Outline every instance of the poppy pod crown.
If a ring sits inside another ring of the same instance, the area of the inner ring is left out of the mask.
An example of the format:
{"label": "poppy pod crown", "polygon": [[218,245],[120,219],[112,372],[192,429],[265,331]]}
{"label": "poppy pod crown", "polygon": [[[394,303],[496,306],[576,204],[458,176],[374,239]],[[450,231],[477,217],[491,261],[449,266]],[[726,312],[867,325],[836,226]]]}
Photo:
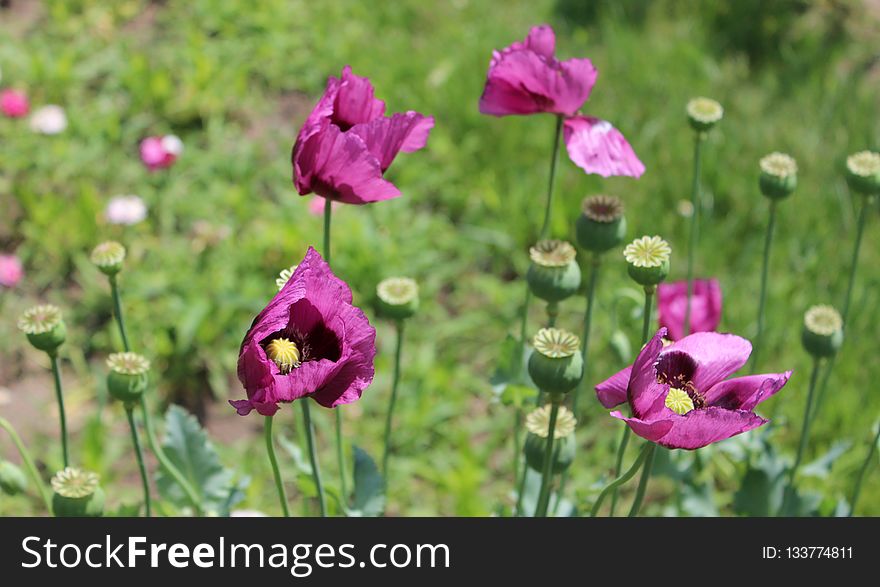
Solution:
{"label": "poppy pod crown", "polygon": [[542,240],[530,249],[531,263],[526,276],[527,282],[532,293],[537,297],[548,302],[559,302],[576,293],[581,283],[581,271],[575,259],[576,255],[576,250],[570,243],[558,240]]}

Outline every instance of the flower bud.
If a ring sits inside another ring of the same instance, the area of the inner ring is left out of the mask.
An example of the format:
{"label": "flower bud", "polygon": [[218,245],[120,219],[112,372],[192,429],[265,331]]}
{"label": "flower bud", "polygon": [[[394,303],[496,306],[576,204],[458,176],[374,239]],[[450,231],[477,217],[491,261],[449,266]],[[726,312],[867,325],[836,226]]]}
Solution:
{"label": "flower bud", "polygon": [[635,240],[624,248],[624,256],[628,264],[628,273],[634,281],[647,288],[652,288],[664,280],[670,271],[670,262],[671,248],[667,242],[658,236],[644,236]]}
{"label": "flower bud", "polygon": [[96,246],[91,253],[90,260],[97,266],[100,271],[106,275],[111,276],[115,275],[121,271],[126,255],[126,248],[121,244],[114,241],[107,241]]}
{"label": "flower bud", "polygon": [[[546,405],[531,412],[526,418],[526,426],[528,433],[524,445],[524,452],[527,465],[535,471],[542,472],[544,463],[549,433],[550,405]],[[554,430],[554,440],[551,470],[553,474],[559,474],[568,469],[574,458],[576,445],[574,434],[576,421],[572,413],[565,406],[559,406]]]}
{"label": "flower bud", "polygon": [[576,252],[573,246],[567,242],[556,240],[542,240],[530,249],[531,263],[526,276],[527,283],[533,295],[547,302],[559,302],[575,294],[580,286],[581,280],[581,271],[575,259]]}
{"label": "flower bud", "polygon": [[848,157],[846,163],[846,178],[851,190],[857,193],[865,195],[872,195],[880,193],[880,153],[865,150]]}
{"label": "flower bud", "polygon": [[623,205],[620,199],[612,196],[598,195],[583,199],[582,205],[582,213],[576,221],[576,236],[579,246],[584,249],[596,253],[603,253],[620,245],[625,238],[627,225],[623,212]]}
{"label": "flower bud", "polygon": [[528,362],[528,371],[531,378],[539,389],[547,393],[567,393],[577,386],[583,375],[583,361],[579,351],[580,342],[577,336],[567,331],[555,328],[544,328],[537,333],[533,340],[534,351],[530,356]]}
{"label": "flower bud", "polygon": [[391,277],[380,282],[377,287],[376,308],[379,315],[392,320],[401,320],[411,317],[417,311],[419,303],[418,294],[418,285],[413,279],[405,277]]}
{"label": "flower bud", "polygon": [[843,321],[837,310],[829,305],[817,305],[808,309],[804,317],[804,325],[802,333],[802,343],[806,350],[816,358],[832,357],[840,348],[843,341]]}
{"label": "flower bud", "polygon": [[775,200],[785,198],[793,192],[797,185],[797,164],[794,158],[784,153],[774,152],[762,158],[759,163],[761,171],[759,181],[760,190],[764,196]]}
{"label": "flower bud", "polygon": [[19,467],[8,461],[0,461],[0,489],[4,493],[10,496],[16,495],[25,491],[27,486],[27,480],[24,473]]}
{"label": "flower bud", "polygon": [[50,481],[54,492],[53,499],[53,509],[55,517],[98,517],[102,515],[104,504],[104,493],[99,484],[99,478],[97,474],[72,467],[67,467],[55,475]]}
{"label": "flower bud", "polygon": [[722,106],[716,101],[705,97],[699,97],[691,100],[687,103],[686,110],[689,122],[692,128],[698,132],[706,132],[722,119],[724,111]]}
{"label": "flower bud", "polygon": [[66,340],[66,329],[60,309],[53,305],[46,304],[33,307],[24,312],[18,321],[18,326],[27,336],[30,343],[36,348],[50,354],[55,354],[58,347]]}
{"label": "flower bud", "polygon": [[123,402],[128,406],[138,401],[147,388],[148,382],[148,372],[150,365],[149,361],[141,355],[130,352],[110,354],[107,360],[107,365],[110,370],[107,377],[107,388],[109,393],[113,398]]}

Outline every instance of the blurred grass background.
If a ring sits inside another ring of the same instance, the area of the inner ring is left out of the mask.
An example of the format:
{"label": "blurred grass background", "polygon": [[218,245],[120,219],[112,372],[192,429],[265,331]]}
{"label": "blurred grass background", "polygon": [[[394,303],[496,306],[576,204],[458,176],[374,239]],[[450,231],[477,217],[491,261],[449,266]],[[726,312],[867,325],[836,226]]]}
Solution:
{"label": "blurred grass background", "polygon": [[[0,412],[13,418],[26,393],[20,384],[44,367],[15,328],[15,317],[30,304],[46,300],[64,308],[70,333],[67,385],[74,405],[91,414],[94,397],[102,398],[103,357],[117,346],[106,282],[87,260],[94,243],[113,237],[128,245],[130,258],[121,280],[133,345],[155,360],[160,393],[205,418],[226,464],[253,476],[245,506],[278,513],[255,418],[239,423],[224,401],[244,394],[234,377],[238,346],[253,317],[274,293],[276,273],[301,259],[308,245],[320,243],[321,223],[291,186],[289,152],[299,126],[326,83],[347,64],[370,78],[391,112],[412,109],[437,117],[427,150],[399,158],[389,173],[404,197],[376,206],[339,208],[333,225],[333,269],[354,288],[356,303],[366,304],[380,279],[397,274],[413,275],[422,286],[423,309],[409,326],[396,430],[389,512],[410,515],[489,515],[510,498],[512,412],[495,402],[488,380],[505,334],[514,332],[529,247],[539,230],[553,128],[551,116],[490,118],[476,110],[491,52],[524,37],[529,27],[547,21],[558,30],[558,56],[589,56],[601,72],[584,112],[608,119],[625,134],[648,169],[640,180],[587,177],[562,155],[551,234],[570,239],[583,196],[612,193],[625,200],[631,235],[662,234],[673,246],[673,278],[683,278],[688,222],[679,205],[690,196],[692,137],[683,115],[687,99],[701,94],[722,102],[726,116],[704,148],[704,221],[697,261],[698,275],[719,277],[725,297],[722,330],[753,336],[767,203],[757,190],[758,158],[773,150],[787,151],[799,161],[799,189],[781,207],[772,264],[763,370],[796,370],[785,390],[758,410],[775,418],[773,440],[785,453],[795,452],[811,362],[799,343],[802,314],[812,303],[842,303],[857,211],[841,175],[846,154],[878,146],[879,3],[855,0],[701,2],[682,0],[343,1],[265,0],[258,2],[183,1],[13,0],[0,9],[0,63],[3,86],[27,89],[33,106],[55,102],[66,109],[71,125],[60,137],[36,136],[20,120],[0,119],[0,250],[17,252],[26,264],[27,280],[5,296],[0,323],[0,381],[10,399]],[[873,210],[867,227],[846,345],[831,382],[830,397],[814,428],[810,454],[817,455],[837,439],[854,441],[821,489],[829,496],[848,494],[880,408],[876,351],[878,316],[878,214]],[[118,405],[99,418],[85,417],[73,443],[108,484],[129,479],[121,498],[134,502],[139,494]],[[579,420],[581,446],[570,483],[582,506],[608,471],[620,424],[587,397]],[[360,402],[344,410],[348,438],[378,457],[390,382],[393,327],[378,321],[377,378]],[[609,347],[614,292],[630,287],[622,260],[610,255],[600,285],[589,368],[591,382],[599,381],[625,364]],[[173,209],[178,231],[159,243],[149,222],[124,229],[106,224],[101,215],[111,195],[135,193],[153,205],[160,189]],[[141,137],[169,132],[180,135],[187,149],[171,171],[148,175],[136,155]],[[335,480],[331,413],[319,420],[325,477]],[[861,513],[880,515],[880,475],[873,474],[862,492]],[[736,462],[717,466],[718,503],[725,511]],[[580,332],[583,298],[564,303],[559,325]],[[57,466],[45,435],[35,428],[30,441],[50,470]],[[637,349],[640,317],[624,311],[619,324]],[[0,514],[24,514],[32,501],[2,498]],[[300,418],[287,406],[277,419],[295,436]],[[656,503],[673,489],[663,480],[651,484]],[[55,406],[43,406],[51,431]],[[3,438],[3,456],[17,460]],[[532,325],[544,316],[535,304]]]}

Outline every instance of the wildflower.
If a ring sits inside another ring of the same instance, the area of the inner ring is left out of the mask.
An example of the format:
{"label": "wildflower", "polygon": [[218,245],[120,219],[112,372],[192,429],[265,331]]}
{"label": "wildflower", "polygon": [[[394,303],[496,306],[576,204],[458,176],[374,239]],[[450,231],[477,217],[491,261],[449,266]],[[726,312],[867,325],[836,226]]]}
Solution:
{"label": "wildflower", "polygon": [[880,153],[865,150],[848,157],[846,163],[846,175],[847,181],[853,191],[865,195],[872,195],[880,193]]}
{"label": "wildflower", "polygon": [[697,449],[761,426],[768,421],[754,413],[755,407],[779,391],[788,381],[792,372],[755,375],[726,379],[746,363],[751,352],[750,342],[735,335],[710,332],[695,333],[665,346],[666,329],[662,327],[641,351],[634,364],[596,386],[597,396],[604,407],[611,408],[627,401],[632,409],[632,417],[626,417],[617,410],[611,416],[624,420],[637,435],[668,448]]}
{"label": "wildflower", "polygon": [[[722,294],[719,282],[715,279],[702,280],[697,278],[693,283],[693,290],[691,298],[690,319],[690,332],[716,331],[721,318],[722,300]],[[658,314],[660,327],[666,327],[672,340],[678,340],[685,336],[685,315],[687,311],[688,295],[688,285],[686,281],[659,284],[657,290]]]}
{"label": "wildflower", "polygon": [[23,267],[21,261],[16,255],[8,254],[0,254],[0,286],[7,288],[13,288],[21,281],[24,275]]}
{"label": "wildflower", "polygon": [[590,60],[585,58],[575,58],[560,62],[555,56],[555,34],[551,27],[544,25],[533,27],[523,42],[516,42],[501,51],[495,51],[490,62],[486,83],[479,105],[480,113],[497,116],[549,113],[564,117],[564,140],[570,159],[587,173],[600,175],[604,177],[621,175],[638,177],[645,171],[643,166],[622,134],[608,122],[594,117],[580,114],[579,110],[589,97],[597,78],[598,72]]}
{"label": "wildflower", "polygon": [[704,132],[710,129],[723,118],[724,110],[722,106],[716,101],[709,98],[699,97],[689,101],[686,106],[686,110],[689,122],[694,130],[698,132]]}
{"label": "wildflower", "polygon": [[575,248],[568,242],[557,240],[542,240],[530,249],[531,263],[526,276],[529,287],[534,295],[541,299],[552,303],[561,301],[575,294],[581,284],[581,271],[575,259],[576,255]]}
{"label": "wildflower", "polygon": [[93,250],[90,256],[90,260],[97,266],[100,271],[109,276],[116,275],[121,269],[126,256],[126,250],[123,245],[115,241],[106,241],[96,246]]}
{"label": "wildflower", "polygon": [[25,93],[17,90],[9,89],[0,91],[0,110],[6,117],[13,118],[19,118],[27,115],[30,108],[28,99]]}
{"label": "wildflower", "polygon": [[384,116],[385,104],[374,97],[374,90],[368,79],[354,75],[346,65],[340,78],[330,77],[324,94],[300,130],[292,151],[293,181],[300,195],[313,193],[332,200],[350,204],[362,204],[394,198],[401,194],[396,186],[382,177],[400,151],[413,152],[425,146],[430,131],[435,120],[413,111]]}
{"label": "wildflower", "polygon": [[54,492],[53,499],[53,512],[56,517],[96,517],[102,515],[105,500],[104,493],[99,484],[99,478],[97,474],[73,467],[66,467],[51,478],[51,485]]}
{"label": "wildflower", "polygon": [[[549,433],[550,414],[552,406],[546,405],[528,414],[526,418],[526,428],[528,432],[524,445],[524,452],[527,465],[537,472],[542,472],[545,458],[547,440]],[[552,456],[551,472],[555,474],[561,473],[568,469],[574,459],[575,449],[574,433],[576,422],[574,415],[565,406],[559,406],[554,430],[554,441]]]}
{"label": "wildflower", "polygon": [[68,122],[64,109],[57,105],[46,105],[34,111],[29,122],[31,130],[39,134],[52,135],[59,134],[67,128]]}
{"label": "wildflower", "polygon": [[164,136],[151,136],[144,139],[140,145],[140,155],[142,163],[151,171],[171,167],[182,153],[183,149],[183,144],[180,138],[175,135],[166,135]]}
{"label": "wildflower", "polygon": [[150,363],[144,356],[131,352],[110,354],[107,360],[107,365],[109,370],[107,378],[107,388],[109,393],[113,398],[130,405],[139,400],[147,388]]}
{"label": "wildflower", "polygon": [[147,209],[143,200],[139,197],[135,195],[125,195],[112,197],[105,210],[105,216],[110,224],[131,225],[136,224],[144,220],[147,215]]}
{"label": "wildflower", "polygon": [[18,321],[18,328],[25,333],[30,343],[36,348],[52,355],[57,352],[57,348],[66,340],[66,327],[60,309],[53,305],[45,304],[29,308],[21,316]]}
{"label": "wildflower", "polygon": [[565,330],[554,328],[542,328],[535,336],[533,340],[534,352],[530,355],[528,363],[528,371],[531,378],[542,391],[549,393],[567,393],[576,387],[583,375],[583,359],[580,353],[580,341],[577,336]]}
{"label": "wildflower", "polygon": [[658,236],[644,236],[635,240],[625,247],[623,254],[628,264],[628,271],[631,278],[638,283],[646,288],[652,288],[664,280],[670,269],[670,262],[671,248],[665,240]]}
{"label": "wildflower", "polygon": [[797,164],[794,158],[784,153],[774,152],[762,158],[759,163],[760,171],[759,185],[763,195],[772,199],[782,199],[791,194],[797,186]]}
{"label": "wildflower", "polygon": [[238,366],[238,376],[247,394],[247,399],[230,401],[242,416],[254,409],[264,416],[271,416],[279,409],[278,404],[310,397],[326,408],[356,401],[372,381],[374,373],[375,331],[361,310],[352,305],[352,295],[348,286],[335,276],[319,254],[311,247],[286,284],[255,319],[241,345]]}

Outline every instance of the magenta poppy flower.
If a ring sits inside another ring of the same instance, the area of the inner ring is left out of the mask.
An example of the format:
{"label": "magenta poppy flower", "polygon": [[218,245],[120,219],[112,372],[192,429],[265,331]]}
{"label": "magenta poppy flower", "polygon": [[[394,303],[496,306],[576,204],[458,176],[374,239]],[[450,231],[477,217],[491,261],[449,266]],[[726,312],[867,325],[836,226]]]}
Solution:
{"label": "magenta poppy flower", "polygon": [[779,391],[789,380],[791,372],[755,375],[727,379],[745,364],[751,352],[750,342],[735,335],[710,332],[696,333],[664,346],[665,328],[661,328],[641,351],[634,364],[596,386],[597,395],[604,407],[611,408],[628,401],[633,417],[626,417],[617,410],[611,416],[624,420],[637,435],[668,448],[697,449],[761,426],[768,421],[754,413],[755,407]]}
{"label": "magenta poppy flower", "polygon": [[0,286],[8,288],[13,288],[20,282],[24,275],[22,263],[16,255],[6,254],[0,254]]}
{"label": "magenta poppy flower", "polygon": [[525,40],[493,53],[484,90],[479,105],[481,113],[497,116],[550,113],[565,117],[564,126],[564,140],[570,159],[587,173],[605,177],[614,176],[640,177],[645,169],[624,136],[607,121],[578,113],[589,96],[599,74],[589,59],[573,59],[558,61],[555,57],[555,35],[551,26],[533,26]]}
{"label": "magenta poppy flower", "polygon": [[272,416],[279,408],[278,404],[310,397],[325,407],[334,407],[356,401],[373,380],[376,333],[362,310],[352,305],[352,293],[348,286],[333,274],[329,266],[312,247],[284,286],[255,319],[241,345],[238,366],[238,376],[246,391],[247,399],[229,401],[241,415],[247,415],[253,409],[264,416]]}
{"label": "magenta poppy flower", "polygon": [[[722,295],[719,283],[716,279],[702,280],[698,279],[693,281],[693,290],[691,298],[691,310],[690,314],[691,332],[701,332],[716,331],[721,318]],[[669,283],[661,283],[657,289],[658,312],[659,326],[667,328],[671,339],[676,340],[683,338],[685,334],[685,317],[687,310],[687,280]]]}
{"label": "magenta poppy flower", "polygon": [[375,98],[373,88],[368,79],[354,75],[346,65],[340,79],[329,77],[324,94],[300,130],[292,151],[293,181],[300,195],[312,193],[332,200],[352,204],[364,204],[393,198],[400,195],[398,188],[382,176],[399,152],[414,152],[424,147],[435,120],[413,111],[384,116],[385,103]]}
{"label": "magenta poppy flower", "polygon": [[140,156],[143,164],[151,171],[167,168],[171,167],[183,151],[183,143],[176,135],[166,135],[164,136],[153,136],[145,138],[140,145]]}
{"label": "magenta poppy flower", "polygon": [[28,98],[24,92],[11,89],[7,89],[0,92],[0,110],[6,117],[13,118],[19,118],[27,115],[30,108]]}
{"label": "magenta poppy flower", "polygon": [[575,58],[559,62],[555,57],[555,33],[549,25],[533,27],[523,42],[516,42],[501,51],[494,51],[490,64],[485,87],[479,105],[480,113],[497,116],[551,113],[566,116],[573,116],[587,100],[596,81],[597,71],[590,60],[585,58]]}

